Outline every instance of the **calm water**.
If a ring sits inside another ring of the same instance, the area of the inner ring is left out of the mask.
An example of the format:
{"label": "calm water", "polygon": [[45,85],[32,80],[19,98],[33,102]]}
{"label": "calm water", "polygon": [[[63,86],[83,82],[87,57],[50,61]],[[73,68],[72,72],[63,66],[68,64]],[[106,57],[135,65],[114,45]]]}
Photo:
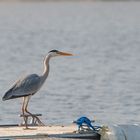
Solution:
{"label": "calm water", "polygon": [[[103,122],[118,123],[138,123],[140,120],[140,17],[140,3],[138,2],[78,2],[44,2],[40,3],[0,3],[0,84],[1,98],[15,80],[24,75],[32,73],[36,73],[40,74],[43,70],[42,61],[49,50],[55,49],[67,51],[76,55],[72,57],[57,57],[51,60],[51,68],[49,76],[46,82],[42,88],[31,100],[29,109],[31,112],[43,114],[42,119],[46,124],[66,124],[79,117],[84,115],[92,119],[95,116],[97,120],[102,120]],[[19,117],[22,99],[16,99],[3,102],[1,99],[0,104],[0,124],[9,123],[19,123],[20,119]]]}

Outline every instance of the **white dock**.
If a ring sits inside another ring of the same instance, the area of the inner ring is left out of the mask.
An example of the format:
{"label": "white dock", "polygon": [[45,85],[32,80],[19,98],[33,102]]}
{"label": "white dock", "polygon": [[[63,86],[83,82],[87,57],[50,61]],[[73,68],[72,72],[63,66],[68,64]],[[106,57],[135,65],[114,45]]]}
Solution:
{"label": "white dock", "polygon": [[[99,139],[98,135],[93,133],[94,134],[83,134],[83,136],[81,137],[81,134],[79,134],[73,133],[77,130],[77,126],[73,124],[72,125],[64,126],[52,125],[54,126],[30,126],[29,129],[24,129],[26,128],[22,126],[2,125],[0,127],[0,139],[26,139],[43,138],[50,138],[48,137],[55,138],[65,138],[70,137],[74,139],[75,138],[77,138],[82,137],[80,138],[86,137],[85,138],[89,137],[93,137],[94,140],[99,140]],[[71,134],[75,136],[76,134],[76,137],[71,137]],[[61,134],[63,134],[62,135],[58,135]],[[64,137],[63,135],[64,134]]]}
{"label": "white dock", "polygon": [[25,129],[25,127],[21,126],[1,126],[0,129],[0,138],[13,138],[28,137],[46,137],[50,134],[59,134],[68,133],[72,132],[77,129],[75,125],[72,125],[68,126],[35,126],[31,127],[30,125],[29,129]]}

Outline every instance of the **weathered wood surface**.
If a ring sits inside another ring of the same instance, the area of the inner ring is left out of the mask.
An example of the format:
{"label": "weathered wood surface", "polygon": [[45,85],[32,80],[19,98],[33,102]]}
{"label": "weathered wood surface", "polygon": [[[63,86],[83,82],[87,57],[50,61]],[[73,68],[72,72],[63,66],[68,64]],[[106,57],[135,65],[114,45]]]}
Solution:
{"label": "weathered wood surface", "polygon": [[73,133],[77,130],[77,126],[73,124],[72,125],[66,126],[60,126],[56,125],[50,126],[30,126],[29,129],[25,129],[25,127],[24,126],[12,125],[0,125],[0,139],[6,139],[4,138],[13,139],[26,139],[49,138],[73,138],[85,139],[100,140],[100,136],[96,133],[91,133],[87,134],[85,133],[82,135],[78,133]]}
{"label": "weathered wood surface", "polygon": [[33,136],[38,137],[46,137],[51,134],[57,134],[70,133],[76,130],[78,128],[74,125],[64,126],[56,126],[58,125],[54,126],[30,126],[29,129],[25,129],[25,127],[21,126],[6,126],[2,125],[4,126],[0,126],[0,138],[5,138],[3,137],[7,138],[5,137],[9,138],[16,137],[14,138],[23,137],[29,137]]}

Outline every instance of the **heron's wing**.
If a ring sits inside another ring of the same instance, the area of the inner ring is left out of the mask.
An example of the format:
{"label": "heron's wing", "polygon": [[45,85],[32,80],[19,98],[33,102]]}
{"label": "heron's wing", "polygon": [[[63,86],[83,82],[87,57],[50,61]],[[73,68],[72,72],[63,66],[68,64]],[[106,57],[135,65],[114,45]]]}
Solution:
{"label": "heron's wing", "polygon": [[39,76],[35,74],[30,74],[32,75],[29,75],[23,78],[24,79],[19,79],[5,94],[3,97],[3,100],[6,100],[20,97],[27,96],[33,94],[38,91],[38,90],[40,87],[40,81],[41,81]]}

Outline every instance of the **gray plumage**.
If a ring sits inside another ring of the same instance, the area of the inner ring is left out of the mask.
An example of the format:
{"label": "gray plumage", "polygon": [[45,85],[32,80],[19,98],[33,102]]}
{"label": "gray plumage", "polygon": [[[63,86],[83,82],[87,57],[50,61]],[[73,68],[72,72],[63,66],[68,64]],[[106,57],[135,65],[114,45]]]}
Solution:
{"label": "gray plumage", "polygon": [[2,99],[5,100],[13,99],[16,98],[23,97],[23,101],[22,110],[24,120],[26,128],[28,128],[27,121],[25,117],[25,113],[27,113],[34,119],[35,117],[39,124],[43,124],[37,116],[28,111],[27,107],[31,96],[33,95],[41,88],[45,81],[48,76],[49,72],[49,62],[51,57],[59,56],[63,55],[64,56],[70,56],[73,54],[58,51],[56,50],[51,50],[45,58],[44,61],[44,70],[42,74],[43,75],[31,74],[25,77],[20,79],[16,82],[15,83],[5,94]]}
{"label": "gray plumage", "polygon": [[32,95],[36,93],[39,89],[41,86],[41,80],[40,76],[39,76],[36,74],[32,74],[30,75],[29,75],[23,78],[18,80],[5,94],[3,98],[3,100],[7,100],[21,97]]}

